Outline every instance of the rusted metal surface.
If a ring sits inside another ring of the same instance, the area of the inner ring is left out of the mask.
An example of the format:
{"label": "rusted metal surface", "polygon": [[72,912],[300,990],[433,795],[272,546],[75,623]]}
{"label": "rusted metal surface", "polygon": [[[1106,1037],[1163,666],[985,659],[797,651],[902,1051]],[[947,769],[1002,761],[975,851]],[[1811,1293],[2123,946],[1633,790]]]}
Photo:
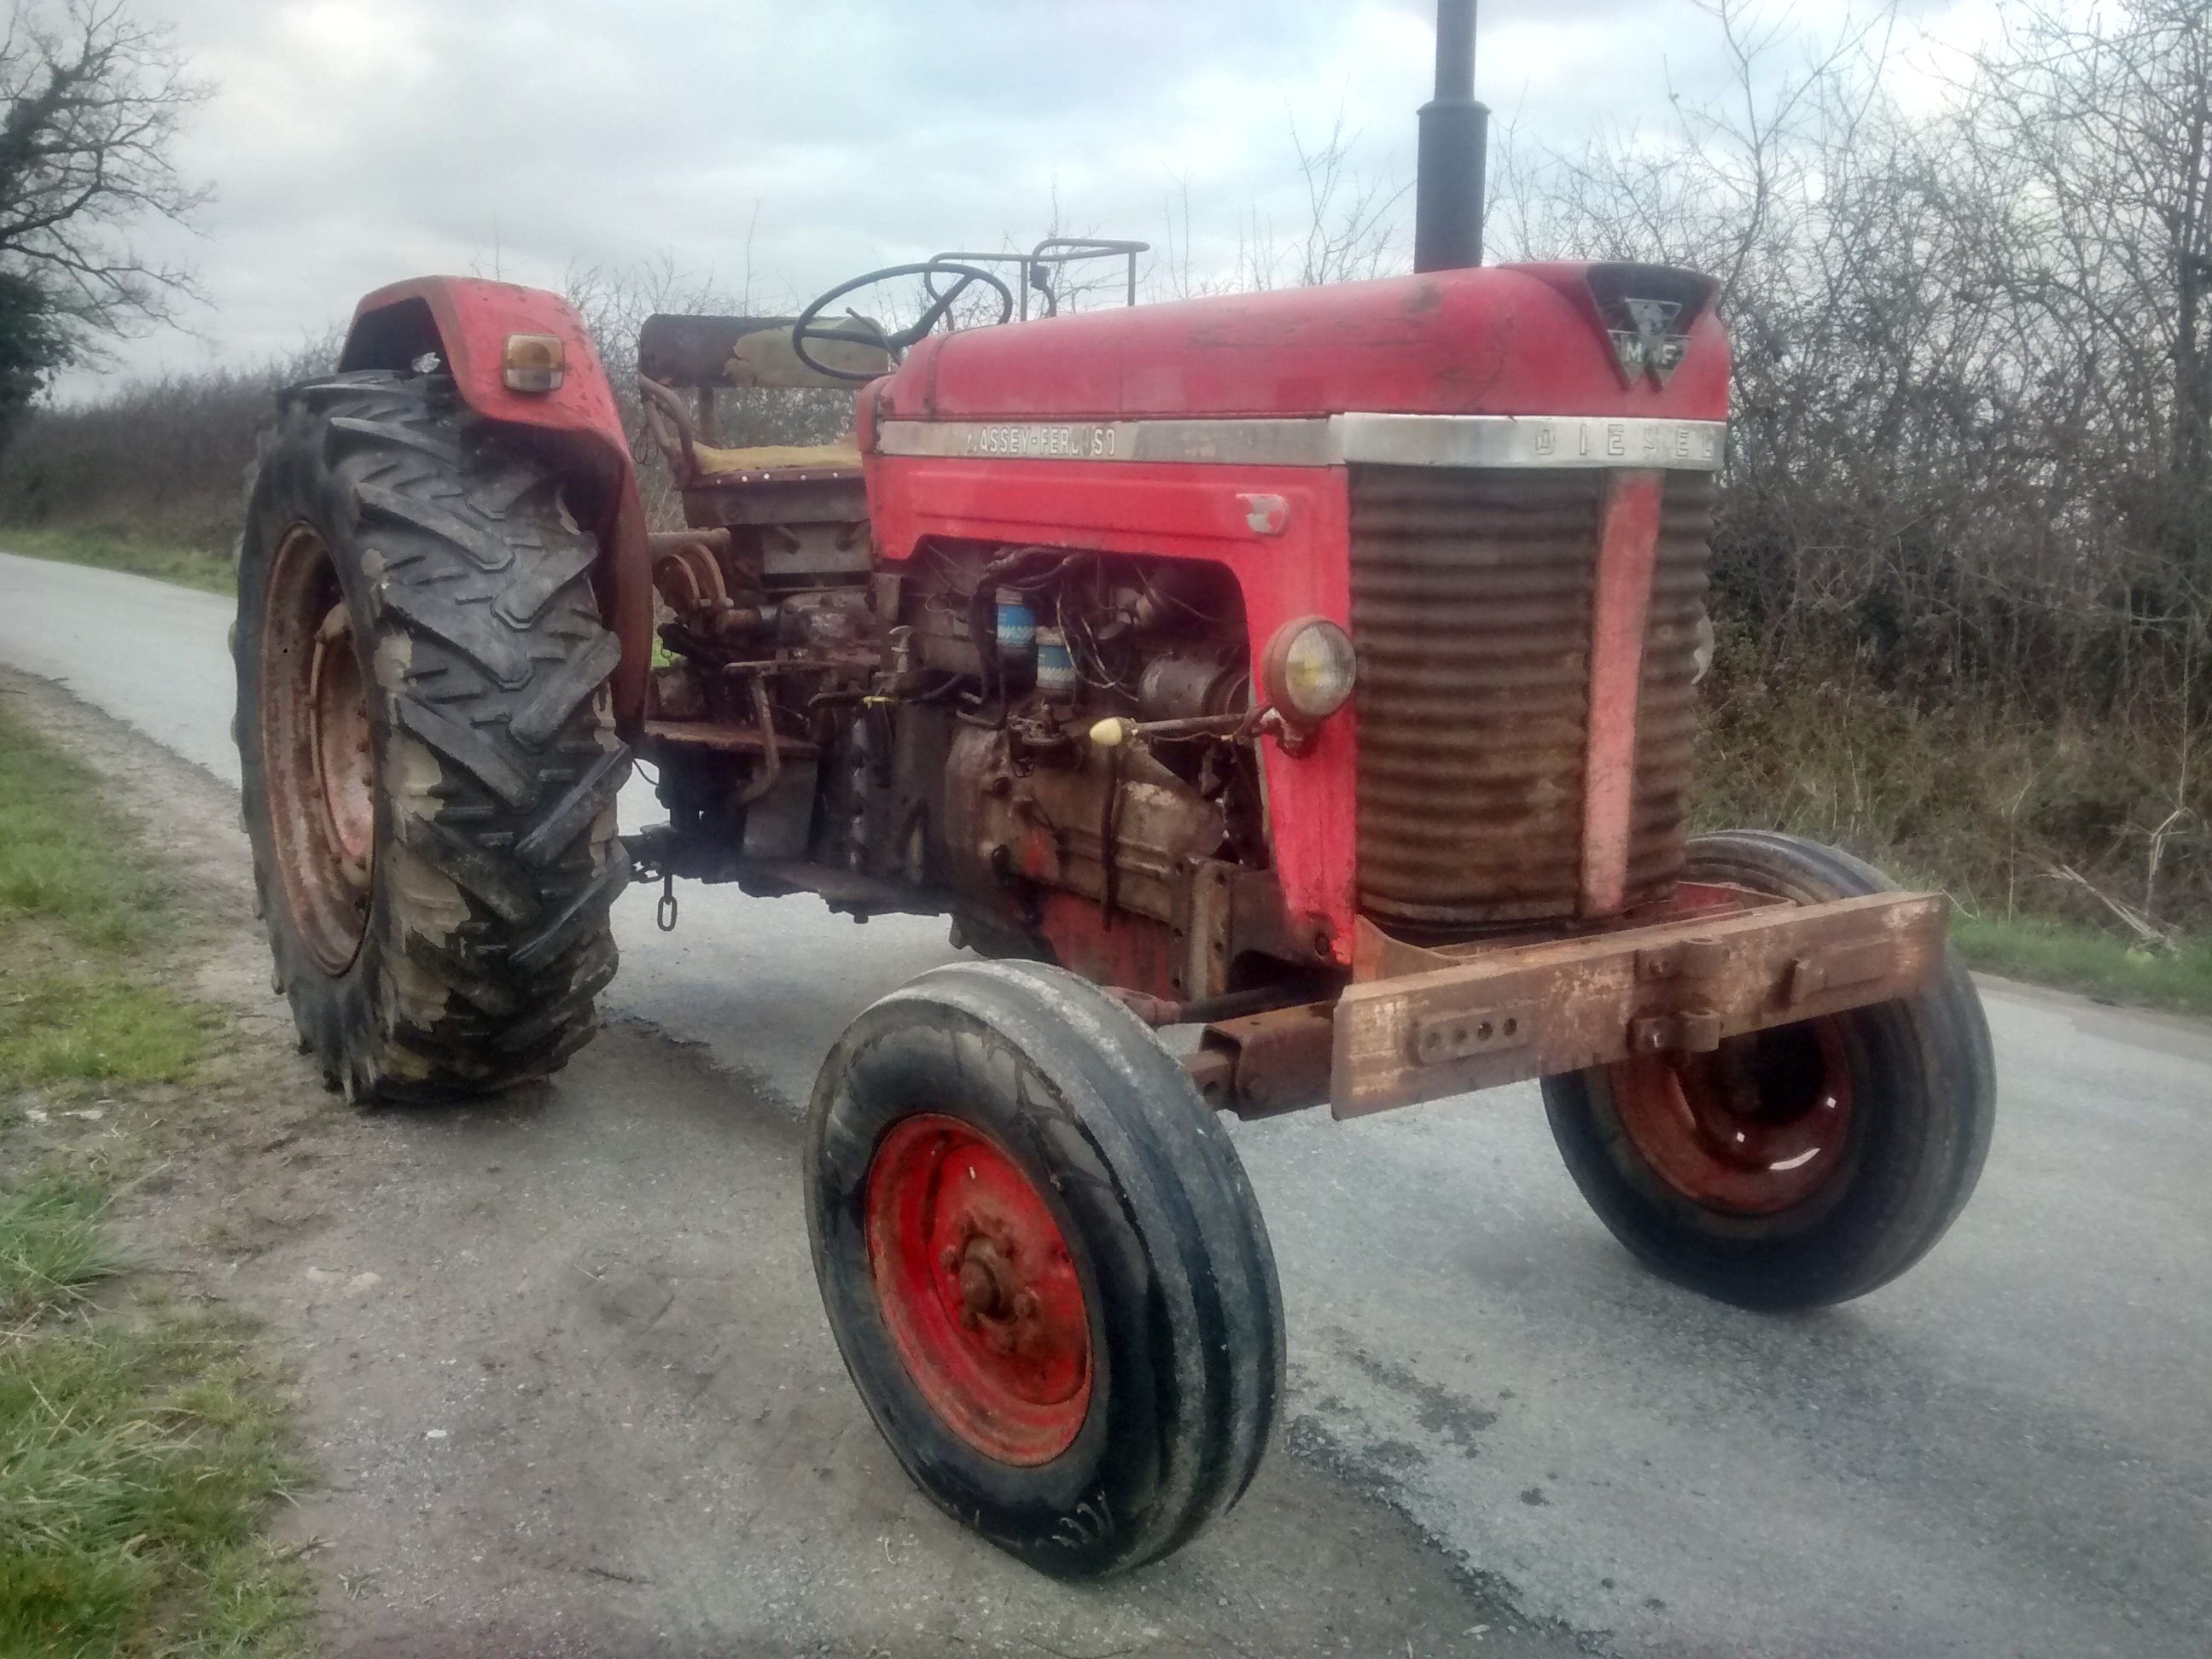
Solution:
{"label": "rusted metal surface", "polygon": [[647,374],[641,374],[637,383],[644,422],[650,435],[669,465],[673,479],[679,489],[688,488],[701,473],[695,453],[696,436],[692,415],[674,389]]}
{"label": "rusted metal surface", "polygon": [[1635,775],[1643,663],[1664,485],[1664,475],[1656,471],[1631,471],[1608,477],[1602,491],[1593,611],[1583,819],[1580,915],[1591,919],[1615,915],[1626,906],[1629,848],[1635,803]]}
{"label": "rusted metal surface", "polygon": [[1947,903],[1942,896],[1886,893],[1809,906],[1772,906],[1518,948],[1486,951],[1429,972],[1353,985],[1337,1003],[1331,1099],[1338,1116],[1351,1116],[1478,1088],[1619,1062],[1639,1054],[1714,1051],[1728,1037],[1916,994],[1930,985],[1943,964]]}
{"label": "rusted metal surface", "polygon": [[[696,749],[750,757],[761,757],[766,746],[758,726],[708,721],[649,720],[644,723],[642,737],[648,748],[654,746]],[[805,741],[779,735],[776,744],[781,757],[811,757],[820,753],[817,746]]]}
{"label": "rusted metal surface", "polygon": [[654,586],[661,599],[681,617],[702,610],[726,605],[730,599],[717,554],[727,554],[731,540],[726,529],[656,533],[648,539]]}
{"label": "rusted metal surface", "polygon": [[344,971],[357,954],[366,927],[373,862],[374,762],[367,703],[368,678],[327,546],[315,532],[302,524],[289,530],[272,557],[259,623],[262,684],[257,720],[276,873],[293,927],[319,967],[332,975]]}
{"label": "rusted metal surface", "polygon": [[894,1123],[878,1146],[866,1179],[865,1223],[870,1270],[883,1322],[911,1380],[943,1425],[985,1455],[1017,1468],[1050,1462],[1073,1442],[1088,1415],[1092,1382],[1089,1314],[1080,1278],[1049,1206],[1014,1158],[975,1127],[948,1116],[917,1114]]}
{"label": "rusted metal surface", "polygon": [[368,684],[350,618],[343,603],[333,605],[317,629],[312,679],[315,769],[331,822],[340,876],[359,896],[369,891],[374,847],[374,809],[373,741],[368,704]]}
{"label": "rusted metal surface", "polygon": [[1392,937],[1363,919],[1356,924],[1353,979],[1359,982],[1408,976],[1449,968],[1480,956],[1559,942],[1564,937],[1587,939],[1662,926],[1698,917],[1713,918],[1791,903],[1789,900],[1731,885],[1685,882],[1675,884],[1666,900],[1593,923],[1582,924],[1565,936],[1557,927],[1488,933],[1472,939],[1436,945],[1418,945]]}
{"label": "rusted metal surface", "polygon": [[[1589,759],[1593,604],[1600,538],[1601,474],[1369,466],[1352,469],[1352,617],[1359,657],[1358,866],[1362,908],[1380,919],[1418,929],[1571,918],[1583,910],[1583,845]],[[1661,900],[1681,868],[1683,794],[1694,726],[1693,659],[1710,529],[1711,483],[1702,474],[1667,473],[1643,633],[1641,677],[1632,674],[1633,787],[1626,817],[1626,867],[1615,910]]]}
{"label": "rusted metal surface", "polygon": [[1036,930],[1060,965],[1097,983],[1137,988],[1164,988],[1177,982],[1180,945],[1170,926],[1146,915],[1125,912],[1110,915],[1092,898],[1065,891],[1044,893],[1036,906]]}
{"label": "rusted metal surface", "polygon": [[1702,1055],[1647,1054],[1608,1067],[1607,1084],[1623,1129],[1645,1163],[1659,1178],[1693,1201],[1723,1214],[1753,1216],[1777,1213],[1806,1201],[1842,1167],[1855,1108],[1849,1064],[1838,1021],[1829,1017],[1728,1039]]}
{"label": "rusted metal surface", "polygon": [[1698,709],[1697,655],[1700,625],[1705,617],[1715,484],[1711,474],[1672,471],[1667,476],[1644,650],[1637,736],[1635,799],[1629,842],[1627,901],[1637,905],[1665,896],[1682,868],[1686,833],[1686,798],[1692,777]]}
{"label": "rusted metal surface", "polygon": [[1356,701],[1358,739],[1358,852],[1361,907],[1381,918],[1418,926],[1465,926],[1572,915],[1577,888],[1598,482],[1595,476],[1370,467],[1352,472],[1352,621],[1360,665]]}
{"label": "rusted metal surface", "polygon": [[1333,1003],[1319,1001],[1213,1023],[1202,1034],[1200,1048],[1184,1062],[1208,1103],[1250,1120],[1322,1105],[1329,1097],[1334,1034]]}
{"label": "rusted metal surface", "polygon": [[763,859],[747,861],[742,878],[750,892],[758,885],[771,885],[787,891],[809,891],[824,899],[835,909],[862,914],[916,910],[929,914],[931,908],[918,896],[869,876],[805,860]]}
{"label": "rusted metal surface", "polygon": [[[1012,878],[1104,902],[1111,884],[1112,908],[1182,927],[1181,902],[1189,868],[1219,848],[1226,830],[1224,813],[1139,748],[1117,751],[1085,746],[1074,764],[1023,766],[1016,763],[1004,732],[967,726],[955,737],[947,766],[943,823],[948,873],[953,885],[990,894]],[[1113,977],[1103,981],[1182,996],[1188,991],[1178,963],[1170,978]]]}
{"label": "rusted metal surface", "polygon": [[[684,388],[757,387],[850,389],[843,380],[808,369],[798,358],[791,346],[792,318],[744,318],[659,314],[649,317],[641,327],[638,373],[665,386]],[[809,348],[823,361],[852,372],[881,374],[891,368],[889,355],[880,348],[855,342],[817,343]]]}

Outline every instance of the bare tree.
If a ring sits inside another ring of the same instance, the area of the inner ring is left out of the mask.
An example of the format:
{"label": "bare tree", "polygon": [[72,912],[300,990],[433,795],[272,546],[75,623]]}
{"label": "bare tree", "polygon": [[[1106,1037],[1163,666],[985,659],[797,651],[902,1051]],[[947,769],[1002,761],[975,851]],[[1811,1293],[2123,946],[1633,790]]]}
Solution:
{"label": "bare tree", "polygon": [[[1710,105],[1680,98],[1670,131],[1615,133],[1564,155],[1504,135],[1498,240],[1520,255],[1662,260],[1716,274],[1735,354],[1731,455],[1718,501],[1716,611],[1729,642],[1716,690],[1722,732],[1803,686],[1800,726],[1766,733],[1777,768],[1762,813],[1796,791],[1824,802],[1803,827],[1819,833],[1932,836],[1925,857],[1958,871],[1978,834],[2008,879],[2014,850],[2054,871],[2054,892],[2133,890],[2146,921],[2173,905],[2212,915],[2204,695],[2212,570],[2212,0],[2129,0],[2087,17],[2063,0],[2021,0],[2003,38],[1954,68],[1948,96],[1904,106],[1890,93],[1899,47],[1887,9],[1809,44],[1753,0],[1710,4],[1733,86]],[[1880,744],[1855,741],[1854,724],[1883,732]]]}
{"label": "bare tree", "polygon": [[13,0],[0,53],[0,330],[14,325],[19,352],[36,373],[97,352],[100,337],[147,323],[171,320],[178,301],[197,297],[191,273],[180,266],[143,257],[127,238],[130,226],[150,217],[185,222],[209,194],[179,175],[171,151],[183,122],[209,89],[187,76],[169,29],[137,22],[122,0],[68,0],[58,9],[33,0]]}
{"label": "bare tree", "polygon": [[1340,105],[1327,139],[1310,149],[1292,120],[1290,131],[1307,198],[1307,228],[1297,247],[1298,285],[1315,286],[1378,276],[1395,255],[1400,230],[1398,210],[1408,187],[1393,184],[1385,177],[1358,173],[1352,168],[1352,152],[1359,134],[1346,132],[1346,112]]}

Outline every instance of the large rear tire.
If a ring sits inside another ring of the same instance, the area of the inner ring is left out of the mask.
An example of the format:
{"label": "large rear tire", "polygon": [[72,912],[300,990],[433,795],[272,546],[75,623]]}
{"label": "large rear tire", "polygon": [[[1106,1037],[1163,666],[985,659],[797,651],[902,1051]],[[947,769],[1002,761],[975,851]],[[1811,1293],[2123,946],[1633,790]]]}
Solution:
{"label": "large rear tire", "polygon": [[832,1330],[869,1412],[911,1476],[951,1516],[1037,1569],[1060,1578],[1087,1579],[1127,1570],[1176,1550],[1242,1495],[1261,1460],[1283,1384],[1282,1314],[1273,1261],[1257,1204],[1228,1138],[1179,1065],[1127,1010],[1086,981],[1052,967],[996,963],[957,964],[928,973],[862,1013],[826,1061],[811,1101],[807,1145],[808,1218],[817,1272]]}
{"label": "large rear tire", "polygon": [[[1765,1310],[1834,1304],[1867,1293],[1899,1275],[1929,1251],[1960,1213],[1978,1181],[1993,1135],[1996,1091],[1990,1041],[1978,993],[1956,953],[1948,951],[1942,976],[1926,994],[1727,1041],[1714,1056],[1645,1057],[1543,1081],[1548,1119],[1571,1176],[1601,1219],[1628,1249],[1660,1275],[1723,1302]],[[1893,889],[1877,870],[1839,851],[1780,834],[1741,831],[1701,836],[1690,842],[1686,877],[1812,903]]]}
{"label": "large rear tire", "polygon": [[568,514],[557,473],[461,406],[447,378],[372,373],[339,375],[284,392],[249,481],[234,638],[244,811],[278,988],[288,995],[302,1041],[334,1085],[361,1102],[413,1102],[492,1091],[556,1071],[595,1030],[594,998],[617,969],[608,910],[630,873],[615,833],[615,798],[629,769],[605,691],[620,651],[599,617],[588,578],[597,546]]}

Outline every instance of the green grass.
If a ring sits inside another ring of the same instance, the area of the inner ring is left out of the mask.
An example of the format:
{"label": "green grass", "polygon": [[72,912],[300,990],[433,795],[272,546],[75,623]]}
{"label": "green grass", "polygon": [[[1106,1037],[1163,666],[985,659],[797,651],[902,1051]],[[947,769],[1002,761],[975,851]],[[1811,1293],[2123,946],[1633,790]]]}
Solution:
{"label": "green grass", "polygon": [[123,1086],[191,1081],[223,1026],[216,1011],[116,974],[48,973],[20,978],[0,969],[0,1093],[33,1086],[56,1094],[74,1094],[91,1085]]}
{"label": "green grass", "polygon": [[33,738],[0,712],[0,1096],[27,1087],[67,1095],[93,1088],[188,1081],[222,1028],[218,1015],[146,980],[133,957],[173,933],[174,915],[161,884],[146,872],[131,832],[91,775]]}
{"label": "green grass", "polygon": [[12,1328],[82,1301],[83,1288],[112,1275],[118,1269],[102,1239],[100,1223],[105,1203],[90,1183],[51,1177],[0,1198],[0,1328]]}
{"label": "green grass", "polygon": [[2120,1003],[2212,1015],[2212,939],[2196,939],[2176,953],[2143,951],[2112,937],[2089,929],[2039,918],[1978,918],[1954,915],[1952,937],[1971,965],[1979,969],[2100,997]]}
{"label": "green grass", "polygon": [[[94,1288],[125,1271],[104,1232],[105,1195],[97,1182],[58,1172],[0,1188],[0,1656],[288,1656],[313,1649],[311,1575],[264,1533],[269,1510],[307,1474],[289,1449],[285,1413],[239,1322],[171,1314],[142,1290],[127,1310],[95,1304]],[[185,930],[135,831],[99,780],[40,740],[0,706],[0,1101],[27,1089],[49,1096],[194,1080],[227,1029],[219,1013],[165,989],[155,975]],[[50,1151],[56,1170],[117,1167],[104,1136],[97,1152]]]}
{"label": "green grass", "polygon": [[58,924],[76,945],[103,955],[148,943],[163,931],[169,916],[161,883],[145,871],[131,828],[110,802],[107,790],[92,775],[29,733],[0,703],[0,940],[25,920]]}
{"label": "green grass", "polygon": [[141,1329],[115,1321],[51,1322],[116,1266],[100,1240],[100,1198],[90,1187],[47,1182],[0,1197],[0,1293],[17,1325],[0,1337],[0,1653],[9,1655],[280,1655],[307,1650],[308,1574],[262,1535],[266,1511],[307,1473],[289,1449],[285,1418],[237,1322],[161,1315]]}
{"label": "green grass", "polygon": [[231,555],[170,544],[122,532],[12,528],[0,528],[0,550],[44,559],[91,566],[143,575],[207,592],[227,594],[235,592],[234,562]]}

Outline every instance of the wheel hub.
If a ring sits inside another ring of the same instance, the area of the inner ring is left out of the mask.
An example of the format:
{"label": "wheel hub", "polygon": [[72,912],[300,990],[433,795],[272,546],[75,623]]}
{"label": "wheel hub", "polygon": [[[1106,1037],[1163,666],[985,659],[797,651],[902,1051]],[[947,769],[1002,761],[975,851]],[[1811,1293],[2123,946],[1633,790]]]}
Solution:
{"label": "wheel hub", "polygon": [[1072,1443],[1088,1413],[1091,1390],[1090,1321],[1082,1288],[1064,1237],[1043,1196],[1009,1155],[971,1126],[950,1117],[927,1113],[902,1120],[884,1136],[870,1169],[866,1202],[867,1243],[879,1310],[908,1374],[939,1417],[971,1446],[1001,1462],[1030,1467],[1048,1462]]}
{"label": "wheel hub", "polygon": [[1823,1018],[1729,1040],[1711,1055],[1641,1057],[1611,1067],[1611,1085],[1625,1131],[1648,1165],[1673,1188],[1711,1210],[1747,1217],[1776,1213],[1806,1200],[1837,1172],[1849,1137],[1853,1109],[1848,1068],[1835,1021]]}
{"label": "wheel hub", "polygon": [[341,877],[357,891],[365,894],[369,886],[374,833],[374,781],[371,738],[366,691],[349,617],[343,604],[332,607],[319,627],[313,671],[313,746],[316,772],[330,819]]}
{"label": "wheel hub", "polygon": [[257,719],[275,876],[295,932],[318,967],[329,975],[341,974],[353,963],[365,931],[372,888],[374,836],[375,768],[367,675],[328,547],[313,528],[297,524],[284,536],[270,561],[262,619]]}

